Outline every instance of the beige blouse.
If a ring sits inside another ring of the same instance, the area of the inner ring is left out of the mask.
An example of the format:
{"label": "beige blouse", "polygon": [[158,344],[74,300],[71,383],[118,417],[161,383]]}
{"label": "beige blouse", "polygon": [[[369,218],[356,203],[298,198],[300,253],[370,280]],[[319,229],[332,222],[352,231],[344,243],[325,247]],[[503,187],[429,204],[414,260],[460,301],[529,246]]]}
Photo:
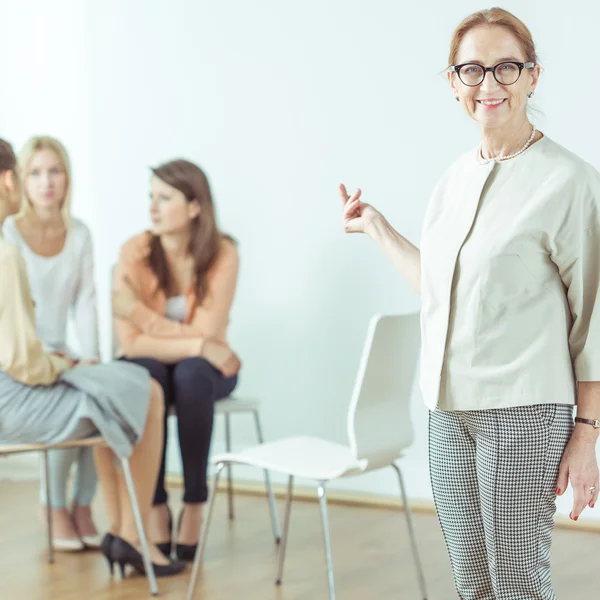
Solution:
{"label": "beige blouse", "polygon": [[54,383],[62,372],[66,371],[70,366],[69,360],[45,352],[36,332],[34,307],[30,292],[25,262],[16,247],[8,243],[0,234],[0,370],[19,382],[29,385],[48,385]]}
{"label": "beige blouse", "polygon": [[576,403],[576,381],[600,381],[600,174],[588,164],[545,136],[516,158],[504,162],[483,164],[477,152],[469,152],[450,167],[434,190],[423,227],[421,251],[422,335],[422,361],[421,384],[425,402],[430,409],[461,410],[489,409],[548,403]]}

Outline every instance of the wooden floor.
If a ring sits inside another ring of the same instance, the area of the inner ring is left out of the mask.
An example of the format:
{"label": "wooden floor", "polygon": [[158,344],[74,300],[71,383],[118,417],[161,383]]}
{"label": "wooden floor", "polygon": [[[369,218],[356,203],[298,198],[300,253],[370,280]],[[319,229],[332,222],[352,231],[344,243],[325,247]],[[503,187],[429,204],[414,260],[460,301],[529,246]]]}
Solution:
{"label": "wooden floor", "polygon": [[[283,585],[278,589],[274,584],[276,554],[270,531],[267,505],[264,499],[240,495],[236,499],[237,520],[231,525],[225,518],[226,498],[219,495],[202,575],[196,598],[210,600],[318,600],[328,598],[318,505],[299,501],[293,505],[289,544]],[[37,512],[37,485],[32,483],[0,482],[0,599],[5,600],[135,600],[149,597],[144,577],[132,576],[123,581],[110,579],[103,557],[93,552],[74,555],[59,554],[55,565],[49,566],[46,561],[45,540]],[[420,599],[407,539],[403,513],[391,510],[330,505],[330,515],[338,600]],[[558,530],[555,535],[554,578],[558,597],[563,600],[598,597],[597,573],[600,567],[600,534]],[[444,600],[456,598],[444,545],[436,517],[429,514],[415,514],[415,520],[429,591],[429,600]],[[159,580],[161,598],[184,600],[190,570],[184,574],[173,578]],[[180,491],[175,489],[172,495],[178,499]]]}

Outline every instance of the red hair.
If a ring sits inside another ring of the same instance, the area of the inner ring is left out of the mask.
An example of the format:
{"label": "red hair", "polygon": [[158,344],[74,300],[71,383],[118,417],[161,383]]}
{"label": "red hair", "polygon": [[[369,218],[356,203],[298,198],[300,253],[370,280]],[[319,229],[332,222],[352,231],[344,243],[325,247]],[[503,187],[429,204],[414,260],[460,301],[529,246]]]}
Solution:
{"label": "red hair", "polygon": [[533,39],[529,30],[525,24],[513,14],[501,8],[494,8],[478,11],[465,18],[458,26],[455,31],[452,38],[449,57],[449,65],[455,65],[462,40],[471,29],[482,26],[495,26],[502,27],[509,31],[516,39],[525,57],[525,61],[537,63],[538,59]]}

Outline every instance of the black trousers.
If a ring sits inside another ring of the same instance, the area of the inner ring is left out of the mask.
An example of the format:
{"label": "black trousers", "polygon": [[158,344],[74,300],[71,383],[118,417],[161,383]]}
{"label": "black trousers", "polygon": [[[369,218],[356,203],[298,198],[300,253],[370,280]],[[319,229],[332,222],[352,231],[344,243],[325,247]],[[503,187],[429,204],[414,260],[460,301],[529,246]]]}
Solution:
{"label": "black trousers", "polygon": [[237,384],[237,375],[227,379],[204,358],[187,358],[173,365],[164,364],[157,360],[150,358],[123,359],[137,364],[146,368],[163,389],[165,401],[164,443],[161,465],[154,498],[154,505],[166,504],[168,498],[165,486],[166,453],[168,432],[167,421],[170,406],[174,406],[177,416],[179,442],[183,467],[184,485],[185,489],[183,499],[184,503],[201,503],[206,501],[208,496],[207,473],[207,464],[212,434],[215,402],[231,394]]}

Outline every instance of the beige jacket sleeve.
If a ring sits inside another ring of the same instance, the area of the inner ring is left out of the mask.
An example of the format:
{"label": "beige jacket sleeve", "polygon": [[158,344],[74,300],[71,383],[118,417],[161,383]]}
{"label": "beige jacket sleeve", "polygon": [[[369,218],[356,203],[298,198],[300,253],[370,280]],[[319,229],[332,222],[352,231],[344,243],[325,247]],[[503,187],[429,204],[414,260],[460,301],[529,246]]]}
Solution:
{"label": "beige jacket sleeve", "polygon": [[14,379],[27,385],[49,385],[55,382],[62,373],[71,367],[70,360],[44,352],[36,333],[34,307],[27,278],[25,265],[17,250],[5,250],[0,253],[0,272],[2,282],[0,286],[0,369]]}
{"label": "beige jacket sleeve", "polygon": [[561,278],[567,289],[567,297],[572,317],[572,325],[569,334],[569,345],[577,381],[600,381],[600,223],[599,219],[600,209],[600,178],[595,171],[590,174],[590,184],[585,186],[579,205],[580,209],[570,214],[568,240],[577,242],[575,249],[568,252],[563,250],[558,257],[553,257],[558,266]]}

